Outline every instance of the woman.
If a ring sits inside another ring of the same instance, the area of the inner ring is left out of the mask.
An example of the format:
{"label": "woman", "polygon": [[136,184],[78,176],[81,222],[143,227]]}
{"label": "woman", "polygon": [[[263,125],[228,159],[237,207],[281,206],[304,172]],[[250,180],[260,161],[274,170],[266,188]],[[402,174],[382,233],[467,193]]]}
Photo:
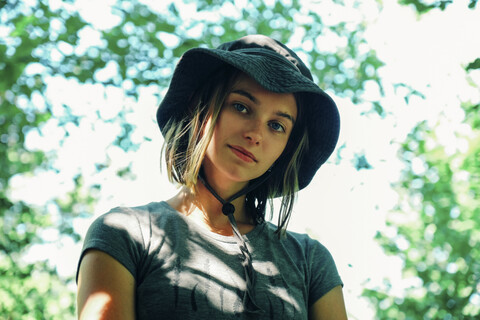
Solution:
{"label": "woman", "polygon": [[[333,151],[338,138],[339,118],[335,103],[313,82],[310,72],[296,54],[283,44],[262,35],[252,35],[222,45],[216,49],[196,48],[186,52],[177,65],[168,91],[157,112],[157,121],[165,138],[164,151],[169,179],[182,185],[179,193],[169,200],[135,208],[117,208],[97,219],[87,233],[78,273],[78,309],[80,318],[121,319],[346,319],[341,281],[332,258],[327,249],[307,236],[286,231],[296,192],[308,185],[315,173]],[[281,197],[278,226],[264,222],[266,202],[275,197]]]}

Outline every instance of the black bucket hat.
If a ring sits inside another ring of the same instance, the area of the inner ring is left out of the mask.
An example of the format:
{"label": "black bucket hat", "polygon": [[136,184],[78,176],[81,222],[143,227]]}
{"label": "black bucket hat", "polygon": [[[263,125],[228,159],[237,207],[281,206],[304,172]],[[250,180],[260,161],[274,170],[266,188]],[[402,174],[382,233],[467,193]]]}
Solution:
{"label": "black bucket hat", "polygon": [[157,121],[163,135],[167,122],[173,117],[183,115],[192,94],[199,86],[208,81],[212,74],[217,71],[223,66],[229,65],[243,72],[254,79],[267,90],[279,93],[296,93],[302,96],[302,107],[305,108],[305,113],[309,142],[308,152],[304,155],[299,168],[299,188],[302,189],[308,185],[319,168],[328,158],[334,150],[338,139],[340,126],[339,113],[337,107],[332,98],[314,83],[310,71],[296,54],[282,43],[263,35],[248,35],[238,40],[222,44],[217,49],[197,48],[188,50],[181,58],[176,67],[168,90],[157,111]]}

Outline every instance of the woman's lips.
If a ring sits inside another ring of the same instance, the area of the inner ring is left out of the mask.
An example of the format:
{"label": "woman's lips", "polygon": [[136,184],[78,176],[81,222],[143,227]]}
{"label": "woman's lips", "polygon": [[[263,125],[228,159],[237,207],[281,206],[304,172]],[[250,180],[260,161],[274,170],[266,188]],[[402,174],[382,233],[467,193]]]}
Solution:
{"label": "woman's lips", "polygon": [[257,160],[254,155],[245,149],[239,146],[233,146],[229,145],[229,146],[234,154],[236,154],[238,157],[247,162],[257,162]]}

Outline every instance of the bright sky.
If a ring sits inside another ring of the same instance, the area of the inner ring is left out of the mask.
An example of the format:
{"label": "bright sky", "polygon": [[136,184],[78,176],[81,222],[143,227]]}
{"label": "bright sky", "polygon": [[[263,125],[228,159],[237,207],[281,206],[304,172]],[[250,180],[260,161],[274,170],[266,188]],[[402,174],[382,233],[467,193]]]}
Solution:
{"label": "bright sky", "polygon": [[[426,119],[434,123],[440,120],[439,138],[450,152],[463,151],[466,142],[455,135],[456,130],[468,135],[468,128],[460,124],[464,116],[459,107],[459,101],[480,101],[479,92],[467,84],[462,66],[480,56],[480,39],[473,32],[480,29],[480,10],[467,10],[467,1],[456,1],[443,12],[435,10],[419,19],[411,8],[398,6],[395,1],[384,1],[384,10],[378,13],[372,0],[362,2],[360,9],[341,9],[326,2],[306,1],[305,6],[321,7],[322,17],[327,24],[334,24],[339,19],[354,24],[365,17],[370,24],[365,36],[370,46],[376,50],[378,57],[386,63],[381,72],[386,89],[386,96],[381,98],[382,104],[392,115],[382,119],[375,115],[365,116],[360,114],[366,107],[352,105],[347,99],[336,98],[342,116],[342,130],[338,146],[346,145],[341,154],[344,160],[337,165],[332,160],[319,171],[309,187],[301,192],[290,225],[291,230],[303,232],[307,230],[329,248],[335,258],[345,284],[346,303],[352,319],[369,319],[373,315],[365,300],[358,298],[364,288],[382,284],[383,277],[389,277],[398,292],[410,283],[401,280],[401,264],[395,257],[386,257],[373,238],[377,230],[393,231],[385,228],[384,219],[398,198],[389,185],[398,179],[402,165],[397,158],[397,142],[401,142],[416,123]],[[168,198],[176,191],[158,171],[161,138],[153,116],[157,105],[156,88],[145,89],[137,103],[125,98],[119,89],[105,89],[99,85],[78,86],[75,82],[57,78],[51,78],[47,94],[54,104],[54,117],[42,128],[42,135],[34,132],[28,135],[27,146],[57,153],[56,167],[61,169],[60,174],[40,171],[29,177],[16,176],[10,181],[12,197],[38,205],[74,187],[71,178],[73,172],[81,171],[87,183],[102,182],[101,198],[91,219],[79,219],[75,221],[75,229],[84,235],[93,218],[118,205],[137,205]],[[47,256],[63,275],[74,275],[81,246],[64,237],[60,246],[54,242],[58,237],[57,230],[47,230],[43,235],[52,241],[47,250],[32,249],[29,259],[34,260]],[[120,129],[116,124],[105,122],[126,108],[132,108],[136,112],[128,114],[127,121],[139,127],[132,139],[142,142],[144,137],[150,138],[151,142],[143,142],[136,152],[127,153],[111,144]],[[78,2],[86,19],[95,23],[104,22],[103,28],[114,22],[105,17],[105,10],[112,1],[93,1],[83,0]],[[121,169],[132,162],[132,171],[136,177],[133,181],[125,181],[115,176],[97,174],[93,163],[111,159],[111,165]],[[59,142],[64,133],[58,126],[58,118],[65,112],[61,103],[68,105],[76,115],[83,116],[79,126],[69,126],[70,136],[62,146]],[[406,83],[424,94],[427,99],[413,98],[407,106],[400,92],[394,93],[391,83]],[[355,153],[364,152],[373,169],[356,171],[350,161]],[[365,97],[378,97],[378,89],[371,83]],[[480,84],[480,71],[472,73],[472,81]],[[186,4],[182,13],[187,21],[190,8]],[[95,30],[86,35],[88,41],[95,41]],[[238,0],[235,7],[242,7],[249,2]],[[107,70],[98,77],[109,77]],[[96,111],[101,113],[102,121],[97,118]],[[165,5],[166,1],[157,1],[153,3]],[[58,219],[52,206],[52,217]],[[332,46],[339,39],[331,39]],[[96,10],[90,9],[95,2]],[[299,37],[291,41],[302,41]]]}

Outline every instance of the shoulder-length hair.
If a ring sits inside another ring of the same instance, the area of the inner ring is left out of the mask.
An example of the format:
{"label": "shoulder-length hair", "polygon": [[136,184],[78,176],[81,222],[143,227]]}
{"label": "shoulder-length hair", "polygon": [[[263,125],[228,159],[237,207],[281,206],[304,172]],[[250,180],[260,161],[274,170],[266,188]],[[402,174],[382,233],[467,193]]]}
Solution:
{"label": "shoulder-length hair", "polygon": [[[208,146],[211,140],[218,117],[227,97],[241,72],[231,66],[226,66],[213,74],[207,82],[200,85],[198,90],[192,95],[186,112],[177,115],[168,121],[165,130],[162,152],[166,162],[166,168],[169,181],[178,183],[187,187],[196,192],[197,179]],[[258,187],[246,194],[246,206],[247,212],[256,223],[262,223],[265,219],[267,200],[270,204],[270,220],[274,213],[273,198],[281,196],[281,201],[276,232],[280,238],[285,232],[292,212],[298,189],[298,172],[303,153],[307,152],[308,140],[307,129],[305,123],[305,108],[300,94],[294,94],[297,106],[297,118],[294,126],[284,151],[267,173],[269,177]]]}

